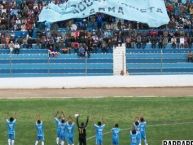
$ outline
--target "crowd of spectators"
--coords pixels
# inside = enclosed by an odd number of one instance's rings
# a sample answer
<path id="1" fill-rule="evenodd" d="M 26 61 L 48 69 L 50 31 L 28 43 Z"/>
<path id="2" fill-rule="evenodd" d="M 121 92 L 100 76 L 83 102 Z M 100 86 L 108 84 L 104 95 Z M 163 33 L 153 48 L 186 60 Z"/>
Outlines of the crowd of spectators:
<path id="1" fill-rule="evenodd" d="M 191 48 L 193 41 L 193 0 L 165 0 L 167 10 L 171 21 L 168 24 L 155 29 L 149 27 L 145 24 L 118 19 L 114 17 L 99 13 L 84 19 L 75 19 L 51 24 L 49 23 L 38 23 L 38 16 L 44 6 L 48 4 L 50 0 L 45 1 L 41 0 L 0 0 L 0 41 L 1 47 L 9 48 L 11 53 L 19 53 L 19 48 L 30 48 L 34 46 L 38 48 L 45 48 L 50 50 L 50 52 L 57 52 L 66 53 L 77 52 L 80 56 L 89 55 L 90 53 L 99 51 L 107 53 L 112 51 L 113 46 L 120 45 L 126 43 L 127 48 L 139 48 L 144 49 L 149 42 L 152 48 L 166 48 L 170 42 L 172 48 Z M 11 33 L 7 33 L 11 31 L 26 31 L 28 34 L 22 37 L 17 37 Z M 68 0 L 54 0 L 54 3 L 59 4 Z"/>

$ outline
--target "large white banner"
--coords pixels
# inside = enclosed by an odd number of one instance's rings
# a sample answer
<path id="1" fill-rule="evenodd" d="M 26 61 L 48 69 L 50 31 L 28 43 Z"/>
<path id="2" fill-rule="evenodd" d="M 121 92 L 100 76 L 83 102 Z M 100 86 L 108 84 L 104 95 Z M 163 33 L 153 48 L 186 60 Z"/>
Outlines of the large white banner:
<path id="1" fill-rule="evenodd" d="M 164 0 L 67 0 L 69 1 L 63 4 L 57 5 L 53 4 L 55 3 L 50 3 L 48 6 L 44 7 L 39 16 L 39 22 L 43 22 L 45 21 L 50 22 L 54 22 L 66 20 L 74 18 L 84 18 L 94 14 L 99 13 L 97 12 L 103 13 L 122 19 L 144 23 L 146 23 L 151 27 L 158 27 L 165 24 L 168 24 L 169 20 L 165 5 Z"/>

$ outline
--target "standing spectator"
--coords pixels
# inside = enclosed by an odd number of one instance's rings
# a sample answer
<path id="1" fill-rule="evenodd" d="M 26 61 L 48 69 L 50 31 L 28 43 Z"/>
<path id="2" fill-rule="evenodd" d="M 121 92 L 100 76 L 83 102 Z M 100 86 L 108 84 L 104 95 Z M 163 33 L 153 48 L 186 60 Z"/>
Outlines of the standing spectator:
<path id="1" fill-rule="evenodd" d="M 147 38 L 148 37 L 144 36 L 142 38 L 142 48 L 145 49 L 146 48 Z"/>
<path id="2" fill-rule="evenodd" d="M 163 48 L 163 39 L 160 35 L 158 43 L 158 48 L 161 49 Z"/>
<path id="3" fill-rule="evenodd" d="M 18 42 L 16 42 L 14 46 L 14 52 L 15 54 L 19 54 L 20 52 L 20 46 Z"/>
<path id="4" fill-rule="evenodd" d="M 128 36 L 126 38 L 126 48 L 131 48 L 131 38 L 132 37 Z"/>
<path id="5" fill-rule="evenodd" d="M 177 44 L 177 48 L 180 48 L 180 37 L 177 37 L 176 40 Z"/>
<path id="6" fill-rule="evenodd" d="M 176 45 L 177 41 L 175 36 L 174 35 L 171 39 L 172 48 L 176 48 L 176 47 L 177 43 Z"/>
<path id="7" fill-rule="evenodd" d="M 187 43 L 188 41 L 188 46 L 191 50 L 192 47 L 193 37 L 189 36 L 188 39 Z"/>
<path id="8" fill-rule="evenodd" d="M 185 40 L 184 36 L 181 36 L 180 39 L 180 48 L 184 48 L 185 44 Z"/>
<path id="9" fill-rule="evenodd" d="M 163 41 L 163 48 L 166 48 L 168 44 L 168 37 L 166 36 L 164 36 Z"/>
<path id="10" fill-rule="evenodd" d="M 156 48 L 157 43 L 157 39 L 156 36 L 152 36 L 151 39 L 152 48 Z"/>
<path id="11" fill-rule="evenodd" d="M 190 51 L 187 56 L 188 60 L 188 62 L 193 62 L 193 53 Z"/>
<path id="12" fill-rule="evenodd" d="M 136 39 L 137 43 L 136 44 L 137 48 L 141 48 L 141 36 L 140 33 L 137 37 L 137 41 Z"/>
<path id="13" fill-rule="evenodd" d="M 8 46 L 10 51 L 10 54 L 13 54 L 14 53 L 14 49 L 15 45 L 14 44 L 12 40 Z"/>
<path id="14" fill-rule="evenodd" d="M 81 43 L 79 50 L 78 51 L 78 55 L 81 57 L 85 57 L 85 49 Z"/>

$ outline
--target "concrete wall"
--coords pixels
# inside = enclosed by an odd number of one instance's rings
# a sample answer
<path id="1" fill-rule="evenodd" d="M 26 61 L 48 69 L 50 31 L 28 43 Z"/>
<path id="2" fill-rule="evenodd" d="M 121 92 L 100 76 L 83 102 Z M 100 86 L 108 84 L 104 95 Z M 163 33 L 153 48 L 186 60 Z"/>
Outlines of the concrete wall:
<path id="1" fill-rule="evenodd" d="M 97 76 L 91 77 L 54 77 L 32 78 L 0 78 L 0 89 L 18 89 L 16 88 L 24 89 L 28 89 L 49 88 L 90 88 L 111 87 L 176 87 L 176 86 L 180 87 L 193 86 L 193 75 L 159 75 L 151 76 L 146 75 L 144 76 L 121 76 L 95 77 Z"/>

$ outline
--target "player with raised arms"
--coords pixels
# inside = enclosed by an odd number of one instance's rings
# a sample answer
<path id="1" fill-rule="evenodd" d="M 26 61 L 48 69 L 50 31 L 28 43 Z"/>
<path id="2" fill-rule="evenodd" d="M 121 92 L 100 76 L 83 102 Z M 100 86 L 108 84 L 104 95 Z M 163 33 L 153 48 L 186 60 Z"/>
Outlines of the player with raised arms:
<path id="1" fill-rule="evenodd" d="M 103 145 L 103 132 L 105 125 L 103 122 L 104 122 L 102 118 L 102 122 L 100 121 L 96 124 L 94 124 L 95 129 L 96 133 L 96 145 Z"/>
<path id="2" fill-rule="evenodd" d="M 59 144 L 60 130 L 59 125 L 61 121 L 62 118 L 64 118 L 64 114 L 62 111 L 60 116 L 59 111 L 57 111 L 54 117 L 54 119 L 56 126 L 56 144 L 59 145 Z"/>
<path id="3" fill-rule="evenodd" d="M 137 131 L 134 129 L 130 131 L 130 145 L 138 145 L 138 137 L 140 136 L 137 135 Z"/>
<path id="4" fill-rule="evenodd" d="M 35 144 L 35 145 L 39 145 L 38 144 L 40 141 L 42 145 L 44 145 L 45 138 L 44 137 L 44 127 L 43 122 L 40 118 L 40 115 L 37 115 L 37 120 L 35 125 L 37 133 Z"/>
<path id="5" fill-rule="evenodd" d="M 69 116 L 68 122 L 66 124 L 66 130 L 67 138 L 66 141 L 67 139 L 67 144 L 70 145 L 74 145 L 74 133 L 75 125 L 71 116 Z"/>
<path id="6" fill-rule="evenodd" d="M 112 128 L 112 145 L 119 145 L 119 137 L 120 129 L 118 124 L 115 124 L 114 128 Z"/>
<path id="7" fill-rule="evenodd" d="M 8 145 L 14 145 L 15 141 L 15 133 L 16 119 L 16 114 L 15 112 L 14 117 L 10 117 L 9 119 L 6 119 L 7 125 L 8 139 Z M 9 114 L 10 113 L 6 114 L 9 115 Z"/>
<path id="8" fill-rule="evenodd" d="M 146 135 L 146 128 L 147 124 L 144 118 L 142 116 L 139 120 L 139 125 L 141 137 L 141 140 L 144 140 L 145 145 L 148 145 Z"/>
<path id="9" fill-rule="evenodd" d="M 67 124 L 65 118 L 62 118 L 60 123 L 59 124 L 59 136 L 60 144 L 63 145 L 65 144 L 67 137 L 66 130 L 66 126 Z"/>
<path id="10" fill-rule="evenodd" d="M 87 119 L 85 123 L 83 122 L 82 121 L 80 125 L 79 122 L 79 114 L 75 114 L 76 120 L 77 125 L 79 134 L 79 145 L 87 145 L 86 138 L 86 130 L 88 123 L 89 120 L 89 116 L 87 116 Z"/>
<path id="11" fill-rule="evenodd" d="M 137 139 L 138 145 L 141 145 L 141 134 L 140 130 L 139 119 L 136 119 L 134 123 L 133 122 L 133 126 L 136 131 L 138 138 L 137 137 L 138 141 Z"/>

